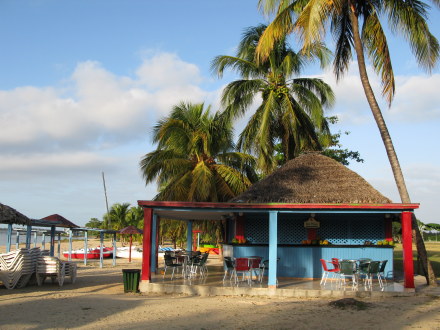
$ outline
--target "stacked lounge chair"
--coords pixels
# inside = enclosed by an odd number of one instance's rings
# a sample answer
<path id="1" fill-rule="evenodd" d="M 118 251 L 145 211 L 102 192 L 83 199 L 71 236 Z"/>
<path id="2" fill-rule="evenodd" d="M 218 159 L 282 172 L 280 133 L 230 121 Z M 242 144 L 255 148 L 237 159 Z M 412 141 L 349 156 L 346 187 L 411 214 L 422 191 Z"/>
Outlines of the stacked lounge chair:
<path id="1" fill-rule="evenodd" d="M 61 261 L 56 257 L 46 256 L 40 256 L 37 261 L 36 274 L 37 283 L 40 287 L 44 282 L 46 277 L 50 277 L 53 283 L 58 280 L 59 287 L 63 285 L 65 276 L 65 263 Z"/>
<path id="2" fill-rule="evenodd" d="M 0 254 L 0 280 L 2 281 L 6 288 L 11 289 L 17 287 L 21 288 L 26 286 L 35 270 L 37 257 L 41 254 L 39 248 L 34 248 L 32 249 L 21 249 L 7 253 Z"/>

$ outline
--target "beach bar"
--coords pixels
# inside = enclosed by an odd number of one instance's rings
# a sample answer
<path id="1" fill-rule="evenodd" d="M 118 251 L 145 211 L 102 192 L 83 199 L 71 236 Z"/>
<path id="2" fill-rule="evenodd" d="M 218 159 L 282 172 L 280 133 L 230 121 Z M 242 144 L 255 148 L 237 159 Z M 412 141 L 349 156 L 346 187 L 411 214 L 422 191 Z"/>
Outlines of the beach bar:
<path id="1" fill-rule="evenodd" d="M 192 225 L 193 221 L 206 220 L 222 221 L 225 229 L 225 240 L 222 251 L 224 256 L 237 257 L 260 256 L 269 260 L 267 286 L 272 289 L 276 288 L 278 277 L 316 279 L 322 276 L 322 267 L 319 259 L 355 259 L 368 258 L 374 260 L 388 260 L 384 275 L 389 278 L 393 278 L 393 245 L 379 245 L 383 240 L 392 241 L 392 221 L 401 222 L 404 263 L 404 288 L 414 288 L 411 225 L 413 211 L 420 205 L 393 203 L 381 194 L 357 174 L 341 164 L 327 157 L 317 154 L 306 154 L 288 162 L 282 167 L 264 179 L 251 186 L 247 191 L 227 203 L 155 201 L 138 201 L 138 205 L 144 208 L 144 241 L 141 292 L 142 284 L 151 282 L 151 274 L 157 271 L 158 224 L 161 218 L 186 221 L 188 225 L 188 250 L 191 250 Z"/>

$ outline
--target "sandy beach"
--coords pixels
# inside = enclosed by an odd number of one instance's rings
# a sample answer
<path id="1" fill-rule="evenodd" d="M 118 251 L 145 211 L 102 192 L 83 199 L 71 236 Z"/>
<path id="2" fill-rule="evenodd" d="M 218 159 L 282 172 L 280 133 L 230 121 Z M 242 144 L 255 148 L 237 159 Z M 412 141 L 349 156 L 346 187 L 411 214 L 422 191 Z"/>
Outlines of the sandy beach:
<path id="1" fill-rule="evenodd" d="M 335 299 L 302 299 L 284 298 L 215 296 L 203 297 L 180 295 L 148 295 L 123 292 L 122 269 L 129 268 L 141 268 L 140 259 L 130 263 L 125 259 L 118 259 L 116 267 L 112 267 L 111 260 L 106 260 L 102 269 L 97 262 L 90 262 L 86 267 L 78 261 L 78 279 L 73 285 L 67 278 L 62 288 L 48 281 L 41 287 L 30 285 L 22 289 L 8 290 L 0 286 L 0 329 L 99 329 L 111 327 L 118 329 L 241 329 L 249 328 L 260 329 L 422 329 L 440 329 L 440 289 L 432 290 L 423 285 L 424 281 L 420 276 L 416 278 L 419 293 L 414 297 L 366 298 L 357 298 L 361 303 L 360 309 L 352 307 L 342 309 L 329 304 Z"/>

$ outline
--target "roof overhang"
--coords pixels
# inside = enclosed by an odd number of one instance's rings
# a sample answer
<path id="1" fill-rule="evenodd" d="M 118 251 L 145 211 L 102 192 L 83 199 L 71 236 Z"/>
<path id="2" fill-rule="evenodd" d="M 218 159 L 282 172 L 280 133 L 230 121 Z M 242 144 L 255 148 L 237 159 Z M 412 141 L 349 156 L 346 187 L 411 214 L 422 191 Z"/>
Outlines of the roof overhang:
<path id="1" fill-rule="evenodd" d="M 400 213 L 406 211 L 412 212 L 415 209 L 419 208 L 419 204 L 401 204 L 397 203 L 387 204 L 345 204 L 341 203 L 309 204 L 267 203 L 222 203 L 200 202 L 185 202 L 163 201 L 145 201 L 139 200 L 138 205 L 144 208 L 151 208 L 155 214 L 163 218 L 181 220 L 221 220 L 231 218 L 236 213 L 248 213 L 276 211 L 280 213 L 381 213 L 385 214 L 390 213 Z"/>

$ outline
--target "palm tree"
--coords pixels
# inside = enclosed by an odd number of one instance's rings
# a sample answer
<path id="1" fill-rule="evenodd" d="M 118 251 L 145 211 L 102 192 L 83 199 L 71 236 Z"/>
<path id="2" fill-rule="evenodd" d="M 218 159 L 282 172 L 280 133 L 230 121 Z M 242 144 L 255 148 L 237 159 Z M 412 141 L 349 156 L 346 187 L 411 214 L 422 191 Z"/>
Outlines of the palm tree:
<path id="1" fill-rule="evenodd" d="M 395 84 L 389 49 L 381 20 L 387 20 L 392 30 L 397 33 L 401 33 L 408 41 L 417 60 L 422 67 L 431 70 L 435 65 L 439 56 L 439 44 L 436 38 L 432 35 L 426 22 L 428 5 L 422 1 L 390 0 L 376 0 L 372 1 L 354 0 L 288 0 L 259 0 L 260 7 L 267 13 L 277 11 L 277 15 L 260 40 L 257 50 L 260 61 L 270 57 L 271 51 L 277 47 L 277 40 L 281 40 L 289 33 L 296 31 L 302 39 L 305 52 L 310 47 L 324 38 L 327 24 L 330 24 L 330 29 L 336 40 L 335 58 L 333 63 L 335 75 L 339 79 L 347 70 L 352 57 L 352 49 L 356 55 L 362 85 L 368 102 L 378 127 L 386 150 L 402 202 L 407 204 L 411 202 L 402 171 L 389 133 L 381 111 L 369 81 L 366 66 L 364 52 L 368 54 L 371 64 L 382 80 L 382 92 L 390 106 L 394 95 Z M 423 262 L 428 284 L 436 285 L 436 278 L 426 254 L 426 249 L 417 226 L 416 220 L 413 215 L 412 225 L 416 235 L 416 242 L 419 255 Z M 432 0 L 435 5 L 439 5 L 438 0 Z M 298 15 L 295 22 L 293 18 Z"/>
<path id="2" fill-rule="evenodd" d="M 109 229 L 119 230 L 127 226 L 127 221 L 130 205 L 129 203 L 116 203 L 111 206 L 109 213 L 104 214 L 103 226 L 101 227 Z M 109 223 L 111 223 L 111 228 L 109 228 Z"/>
<path id="3" fill-rule="evenodd" d="M 284 38 L 277 41 L 266 61 L 257 63 L 255 59 L 255 52 L 260 37 L 266 28 L 266 24 L 246 29 L 238 48 L 236 56 L 219 56 L 214 59 L 211 66 L 214 73 L 221 77 L 226 68 L 230 68 L 240 74 L 241 79 L 230 83 L 225 87 L 222 96 L 222 104 L 225 108 L 225 114 L 231 118 L 236 118 L 245 114 L 259 96 L 258 107 L 239 137 L 238 146 L 241 150 L 255 153 L 258 157 L 258 163 L 265 173 L 270 173 L 278 164 L 274 161 L 275 146 L 281 142 L 285 161 L 289 160 L 297 156 L 302 150 L 321 150 L 317 132 L 330 135 L 324 113 L 324 108 L 332 106 L 334 99 L 334 95 L 329 85 L 317 78 L 301 78 L 299 75 L 305 64 L 315 57 L 324 63 L 328 60 L 330 52 L 320 44 L 315 44 L 307 55 L 297 54 L 289 46 Z"/>
<path id="4" fill-rule="evenodd" d="M 145 155 L 140 163 L 142 173 L 147 184 L 156 179 L 161 192 L 154 196 L 156 200 L 194 201 L 227 201 L 243 191 L 258 179 L 255 172 L 255 161 L 252 156 L 233 151 L 234 147 L 232 126 L 227 118 L 218 113 L 210 115 L 210 107 L 205 108 L 203 104 L 180 103 L 174 107 L 170 115 L 157 123 L 154 128 L 153 137 L 154 142 L 158 144 L 156 150 Z"/>

